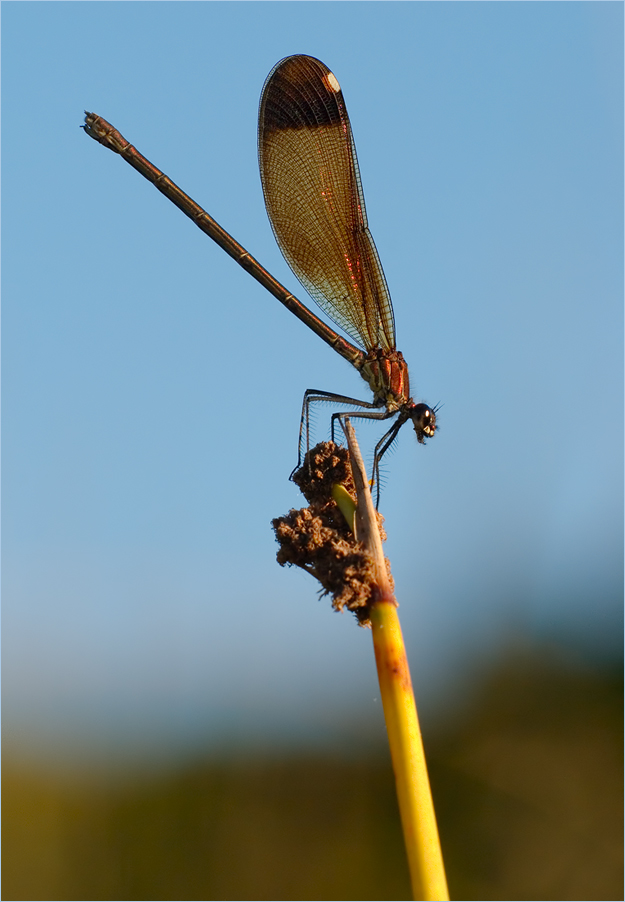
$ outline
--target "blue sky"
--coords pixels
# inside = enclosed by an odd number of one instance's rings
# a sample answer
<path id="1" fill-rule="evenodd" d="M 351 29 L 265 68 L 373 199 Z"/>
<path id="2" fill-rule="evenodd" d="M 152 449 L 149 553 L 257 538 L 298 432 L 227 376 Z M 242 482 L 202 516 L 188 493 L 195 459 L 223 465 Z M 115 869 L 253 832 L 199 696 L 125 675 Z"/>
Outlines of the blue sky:
<path id="1" fill-rule="evenodd" d="M 330 736 L 362 720 L 382 731 L 370 635 L 330 608 L 309 576 L 277 567 L 270 520 L 302 502 L 288 476 L 294 464 L 302 393 L 309 387 L 368 397 L 359 375 L 284 309 L 132 169 L 81 132 L 84 108 L 106 117 L 301 298 L 305 295 L 279 254 L 264 209 L 256 156 L 257 106 L 264 79 L 278 59 L 301 51 L 321 58 L 340 80 L 354 130 L 369 219 L 393 298 L 399 345 L 410 365 L 412 394 L 441 407 L 439 433 L 424 449 L 406 428 L 386 463 L 381 507 L 417 696 L 428 710 L 462 693 L 468 670 L 521 640 L 571 642 L 586 653 L 603 654 L 620 645 L 622 574 L 622 5 L 618 3 L 6 2 L 2 3 L 3 229 L 3 556 L 5 724 L 14 741 L 142 744 L 156 736 L 159 746 L 238 741 L 270 731 L 274 737 Z M 358 426 L 365 457 L 375 444 L 378 426 Z M 318 411 L 318 439 L 326 438 L 330 412 Z"/>

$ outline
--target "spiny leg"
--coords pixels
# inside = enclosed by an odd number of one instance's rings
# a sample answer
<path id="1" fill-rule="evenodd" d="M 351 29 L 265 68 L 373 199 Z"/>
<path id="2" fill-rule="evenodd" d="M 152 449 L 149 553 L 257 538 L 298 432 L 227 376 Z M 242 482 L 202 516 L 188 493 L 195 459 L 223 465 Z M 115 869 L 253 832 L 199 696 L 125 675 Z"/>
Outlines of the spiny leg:
<path id="1" fill-rule="evenodd" d="M 385 453 L 391 446 L 395 440 L 401 428 L 407 420 L 407 417 L 400 416 L 400 417 L 377 443 L 374 450 L 374 456 L 372 470 L 371 484 L 376 486 L 376 510 L 379 504 L 380 492 L 380 462 Z"/>
<path id="2" fill-rule="evenodd" d="M 306 438 L 306 453 L 309 449 L 310 425 L 310 404 L 320 401 L 326 401 L 338 403 L 352 404 L 362 408 L 376 409 L 377 404 L 322 390 L 308 389 L 304 395 L 300 423 L 298 445 L 298 464 L 297 469 L 301 466 L 303 458 L 303 437 L 304 431 Z M 338 416 L 352 415 L 357 416 L 372 416 L 380 419 L 379 415 L 356 412 L 351 413 L 347 412 Z M 337 415 L 335 413 L 332 417 L 331 435 L 334 442 L 334 422 Z"/>
<path id="3" fill-rule="evenodd" d="M 341 420 L 346 417 L 380 420 L 384 420 L 395 415 L 397 411 L 389 411 L 385 409 L 381 410 L 374 404 L 367 404 L 367 408 L 374 408 L 370 412 L 358 411 L 343 411 L 334 413 L 331 418 L 331 433 L 332 441 L 334 441 L 335 423 L 336 419 Z"/>
<path id="4" fill-rule="evenodd" d="M 393 425 L 376 445 L 374 452 L 374 458 L 370 486 L 376 486 L 376 510 L 379 504 L 380 491 L 379 474 L 379 460 L 392 443 L 402 425 L 406 420 L 406 416 L 400 415 L 399 420 Z M 343 411 L 332 415 L 332 440 L 334 440 L 334 427 L 336 419 L 342 420 L 345 417 L 380 420 L 384 420 L 397 415 L 398 411 L 379 410 L 371 412 L 353 411 Z M 384 442 L 387 442 L 381 452 L 377 451 Z"/>

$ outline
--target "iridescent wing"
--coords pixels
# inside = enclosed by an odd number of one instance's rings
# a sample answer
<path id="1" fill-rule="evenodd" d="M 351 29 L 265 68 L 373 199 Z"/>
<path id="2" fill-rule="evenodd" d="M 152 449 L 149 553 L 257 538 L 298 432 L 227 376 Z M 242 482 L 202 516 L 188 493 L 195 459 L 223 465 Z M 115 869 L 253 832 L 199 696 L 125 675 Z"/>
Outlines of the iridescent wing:
<path id="1" fill-rule="evenodd" d="M 395 348 L 394 316 L 389 292 L 374 241 L 368 228 L 364 199 L 351 127 L 338 81 L 330 70 L 318 60 L 308 56 L 299 55 L 286 58 L 276 65 L 266 80 L 261 97 L 259 116 L 259 162 L 266 207 L 275 236 L 285 258 L 296 276 L 316 302 L 352 339 L 365 348 Z"/>

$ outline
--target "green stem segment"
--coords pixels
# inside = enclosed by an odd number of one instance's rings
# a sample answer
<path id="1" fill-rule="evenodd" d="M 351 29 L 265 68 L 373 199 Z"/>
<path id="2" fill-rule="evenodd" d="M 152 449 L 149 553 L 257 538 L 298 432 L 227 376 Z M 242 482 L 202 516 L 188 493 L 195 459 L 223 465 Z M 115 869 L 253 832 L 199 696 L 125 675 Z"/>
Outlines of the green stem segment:
<path id="1" fill-rule="evenodd" d="M 370 614 L 376 663 L 395 779 L 400 813 L 413 891 L 415 900 L 439 900 L 443 902 L 449 898 L 437 826 L 409 669 L 394 596 L 385 561 L 374 508 L 363 462 L 351 424 L 347 421 L 344 426 L 350 452 L 354 481 L 356 485 L 358 504 L 355 520 L 357 538 L 362 541 L 376 562 L 377 576 L 377 597 L 372 605 Z"/>

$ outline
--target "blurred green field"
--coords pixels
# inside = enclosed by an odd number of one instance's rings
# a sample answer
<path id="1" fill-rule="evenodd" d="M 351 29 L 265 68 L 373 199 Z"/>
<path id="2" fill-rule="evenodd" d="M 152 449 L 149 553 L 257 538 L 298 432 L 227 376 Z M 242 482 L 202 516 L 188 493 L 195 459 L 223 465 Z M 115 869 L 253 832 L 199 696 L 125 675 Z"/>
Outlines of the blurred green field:
<path id="1" fill-rule="evenodd" d="M 108 781 L 81 773 L 74 778 L 24 764 L 13 754 L 6 754 L 3 767 L 3 900 L 399 900 L 411 898 L 390 766 L 385 751 L 377 755 L 343 758 L 317 755 L 195 762 L 157 775 L 128 774 Z M 470 704 L 425 738 L 452 900 L 617 900 L 623 898 L 622 773 L 622 675 L 538 663 L 535 657 L 517 657 L 488 674 Z"/>

